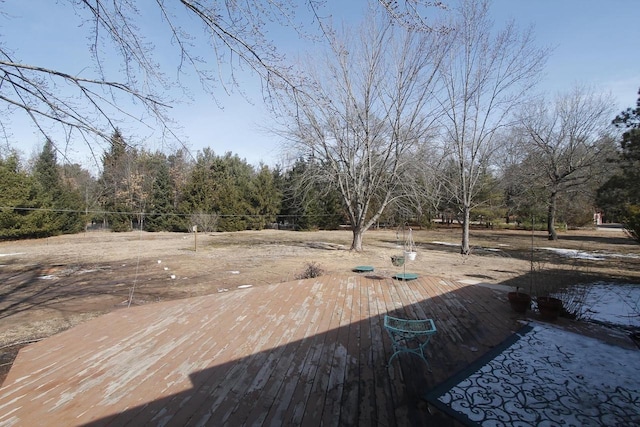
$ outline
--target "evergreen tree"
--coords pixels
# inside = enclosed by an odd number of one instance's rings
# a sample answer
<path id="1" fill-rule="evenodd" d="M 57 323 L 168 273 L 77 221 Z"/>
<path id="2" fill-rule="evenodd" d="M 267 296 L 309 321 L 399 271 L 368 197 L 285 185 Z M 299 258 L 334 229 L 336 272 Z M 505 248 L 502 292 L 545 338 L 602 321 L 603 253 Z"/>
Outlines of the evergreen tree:
<path id="1" fill-rule="evenodd" d="M 145 229 L 149 231 L 184 231 L 186 228 L 185 224 L 181 224 L 175 212 L 173 197 L 175 193 L 172 188 L 169 171 L 169 165 L 165 156 L 160 154 L 156 154 L 155 168 L 149 207 L 149 213 L 145 222 Z"/>
<path id="2" fill-rule="evenodd" d="M 61 227 L 57 222 L 58 217 L 55 211 L 54 201 L 60 197 L 61 193 L 60 176 L 57 167 L 57 158 L 55 150 L 51 140 L 47 140 L 36 160 L 33 172 L 36 187 L 37 197 L 40 201 L 40 205 L 43 210 L 42 215 L 44 221 L 42 233 L 45 235 L 53 235 L 58 234 Z"/>
<path id="3" fill-rule="evenodd" d="M 218 227 L 220 231 L 235 231 L 244 230 L 250 227 L 251 216 L 250 199 L 251 194 L 250 189 L 250 185 L 253 173 L 253 168 L 237 156 L 227 152 L 224 157 L 218 157 L 212 166 L 211 170 L 212 176 L 216 184 L 216 195 L 214 199 L 214 211 L 219 214 Z"/>
<path id="4" fill-rule="evenodd" d="M 266 166 L 262 165 L 259 171 L 252 179 L 249 196 L 251 208 L 251 212 L 255 219 L 252 221 L 251 228 L 257 229 L 261 229 L 265 227 L 267 223 L 275 222 L 277 214 L 280 208 L 281 200 L 281 195 L 279 191 L 276 187 L 275 176 L 273 172 Z"/>
<path id="5" fill-rule="evenodd" d="M 34 176 L 43 188 L 53 197 L 57 196 L 61 191 L 61 179 L 57 163 L 57 157 L 54 145 L 51 140 L 47 140 L 44 145 L 35 163 L 34 170 Z"/>
<path id="6" fill-rule="evenodd" d="M 186 178 L 181 200 L 179 204 L 179 212 L 186 217 L 189 217 L 190 225 L 196 225 L 200 231 L 215 231 L 217 226 L 216 222 L 217 214 L 215 210 L 216 187 L 216 183 L 211 172 L 216 157 L 214 152 L 209 148 L 205 148 L 203 151 L 198 153 L 195 164 Z"/>
<path id="7" fill-rule="evenodd" d="M 280 190 L 283 195 L 280 212 L 279 214 L 281 226 L 285 228 L 302 229 L 302 230 L 311 228 L 311 222 L 306 208 L 308 205 L 307 201 L 310 195 L 310 191 L 305 191 L 301 186 L 307 165 L 305 159 L 298 159 L 294 164 L 290 170 L 285 173 L 281 182 L 281 186 Z"/>
<path id="8" fill-rule="evenodd" d="M 264 225 L 256 222 L 256 215 L 266 214 L 276 209 L 263 207 L 256 199 L 255 185 L 256 174 L 254 168 L 236 155 L 227 152 L 224 156 L 217 156 L 208 148 L 200 153 L 185 185 L 180 206 L 180 212 L 184 215 L 193 215 L 193 225 L 197 225 L 202 230 L 237 231 L 252 228 L 260 228 Z"/>
<path id="9" fill-rule="evenodd" d="M 42 203 L 42 207 L 48 209 L 42 213 L 46 223 L 44 232 L 50 235 L 75 233 L 83 229 L 84 217 L 81 212 L 82 204 L 82 199 L 77 190 L 66 186 L 62 179 L 61 169 L 57 163 L 57 157 L 54 145 L 51 140 L 46 140 L 42 150 L 35 163 L 33 175 L 37 184 L 38 196 Z"/>
<path id="10" fill-rule="evenodd" d="M 49 235 L 46 227 L 47 223 L 47 217 L 38 198 L 37 184 L 34 179 L 21 168 L 19 157 L 15 151 L 4 157 L 0 157 L 0 238 L 7 239 L 43 237 Z"/>
<path id="11" fill-rule="evenodd" d="M 101 192 L 100 202 L 105 213 L 103 220 L 114 231 L 128 231 L 132 229 L 133 225 L 132 216 L 130 182 L 132 178 L 132 163 L 136 153 L 128 146 L 119 130 L 115 130 L 110 141 L 110 150 L 103 155 L 103 167 L 102 176 L 100 180 Z"/>
<path id="12" fill-rule="evenodd" d="M 598 205 L 606 210 L 606 217 L 622 220 L 626 225 L 628 230 L 636 239 L 640 241 L 640 191 L 637 191 L 640 187 L 640 90 L 635 108 L 629 108 L 622 112 L 613 120 L 613 125 L 625 129 L 620 142 L 620 151 L 618 157 L 614 160 L 619 170 L 598 190 Z"/>
<path id="13" fill-rule="evenodd" d="M 328 229 L 335 229 L 344 219 L 345 214 L 341 195 L 337 189 L 317 181 L 309 181 L 304 178 L 309 175 L 309 168 L 316 168 L 322 166 L 312 160 L 298 159 L 281 180 L 280 189 L 282 196 L 281 208 L 279 216 L 283 225 L 298 230 L 305 230 L 321 228 Z"/>

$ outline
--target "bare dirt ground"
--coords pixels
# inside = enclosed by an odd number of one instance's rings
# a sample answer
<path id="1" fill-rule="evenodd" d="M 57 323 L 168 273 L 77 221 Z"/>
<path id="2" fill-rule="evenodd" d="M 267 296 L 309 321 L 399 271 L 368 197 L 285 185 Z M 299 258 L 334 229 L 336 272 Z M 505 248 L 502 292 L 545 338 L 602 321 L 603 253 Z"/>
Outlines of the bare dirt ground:
<path id="1" fill-rule="evenodd" d="M 296 280 L 312 262 L 326 274 L 349 272 L 358 265 L 373 265 L 376 275 L 390 276 L 403 271 L 403 267 L 393 267 L 390 256 L 401 255 L 407 230 L 372 230 L 365 233 L 363 253 L 350 252 L 351 231 L 294 232 L 290 231 L 264 230 L 230 233 L 191 234 L 134 232 L 128 233 L 93 232 L 35 240 L 0 242 L 0 384 L 3 381 L 19 349 L 28 344 L 59 332 L 104 313 L 129 306 L 223 292 L 232 292 L 240 286 L 260 286 Z M 524 231 L 479 229 L 471 231 L 473 253 L 467 257 L 459 254 L 460 229 L 454 227 L 412 231 L 418 254 L 416 261 L 407 262 L 406 271 L 458 280 L 473 280 L 487 283 L 527 287 L 531 282 L 532 234 Z M 640 246 L 627 237 L 620 229 L 602 229 L 561 232 L 559 241 L 549 242 L 543 232 L 536 233 L 533 239 L 534 270 L 544 270 L 549 277 L 559 278 L 559 283 L 602 280 L 640 284 Z M 542 248 L 572 249 L 592 253 L 625 255 L 605 257 L 599 260 L 572 259 Z"/>

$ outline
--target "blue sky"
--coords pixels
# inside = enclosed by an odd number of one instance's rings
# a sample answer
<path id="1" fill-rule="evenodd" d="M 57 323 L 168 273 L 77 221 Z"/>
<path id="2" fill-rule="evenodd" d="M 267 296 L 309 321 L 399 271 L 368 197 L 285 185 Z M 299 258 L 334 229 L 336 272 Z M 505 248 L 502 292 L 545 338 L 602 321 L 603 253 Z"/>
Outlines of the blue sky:
<path id="1" fill-rule="evenodd" d="M 636 0 L 493 0 L 492 15 L 497 26 L 512 18 L 521 27 L 533 25 L 538 45 L 553 48 L 540 89 L 552 95 L 577 83 L 593 85 L 602 90 L 611 92 L 617 102 L 617 110 L 635 105 L 640 84 L 640 49 L 637 45 L 640 35 L 637 19 L 640 3 Z M 261 162 L 272 165 L 284 160 L 279 139 L 264 130 L 272 120 L 262 102 L 257 79 L 246 72 L 241 79 L 242 88 L 249 96 L 251 103 L 237 93 L 227 95 L 221 88 L 218 92 L 218 104 L 199 91 L 197 83 L 191 84 L 194 100 L 173 106 L 172 116 L 181 127 L 193 153 L 208 146 L 221 155 L 229 150 L 255 165 Z M 9 14 L 0 17 L 0 39 L 6 47 L 14 48 L 18 57 L 24 62 L 58 68 L 71 73 L 80 73 L 87 64 L 86 34 L 74 19 L 68 6 L 48 0 L 8 0 L 0 4 L 0 11 Z M 22 119 L 12 118 L 11 143 L 28 156 L 43 143 L 42 138 Z M 326 10 L 334 19 L 354 23 L 363 15 L 366 0 L 328 0 Z M 274 28 L 273 34 L 279 48 L 291 55 L 313 48 L 290 32 Z M 147 129 L 139 131 L 138 135 L 149 149 L 161 149 L 159 135 Z M 74 142 L 69 153 L 71 160 L 85 164 L 91 162 L 81 142 Z M 168 40 L 153 40 L 158 48 L 156 55 L 162 57 L 162 47 Z"/>

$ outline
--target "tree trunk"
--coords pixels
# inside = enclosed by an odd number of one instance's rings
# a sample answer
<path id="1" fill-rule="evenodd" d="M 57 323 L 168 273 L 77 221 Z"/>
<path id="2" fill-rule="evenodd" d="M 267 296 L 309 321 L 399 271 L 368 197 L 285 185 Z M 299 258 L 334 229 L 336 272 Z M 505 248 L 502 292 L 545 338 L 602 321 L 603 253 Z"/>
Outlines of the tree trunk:
<path id="1" fill-rule="evenodd" d="M 362 227 L 354 227 L 352 231 L 353 231 L 353 238 L 352 242 L 351 249 L 357 252 L 361 252 L 362 250 L 363 235 L 364 233 Z"/>
<path id="2" fill-rule="evenodd" d="M 469 237 L 470 208 L 464 205 L 463 210 L 462 233 L 461 254 L 466 255 L 470 254 Z"/>
<path id="3" fill-rule="evenodd" d="M 555 221 L 557 205 L 557 191 L 554 190 L 551 194 L 548 210 L 547 224 L 548 234 L 548 240 L 556 241 L 558 238 L 555 228 Z"/>

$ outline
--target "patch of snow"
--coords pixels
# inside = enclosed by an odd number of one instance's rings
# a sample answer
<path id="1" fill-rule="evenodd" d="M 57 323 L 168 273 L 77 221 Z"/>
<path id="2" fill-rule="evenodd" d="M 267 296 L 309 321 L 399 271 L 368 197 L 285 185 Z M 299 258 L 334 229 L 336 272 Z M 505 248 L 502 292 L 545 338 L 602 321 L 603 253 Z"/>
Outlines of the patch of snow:
<path id="1" fill-rule="evenodd" d="M 549 325 L 536 324 L 535 328 L 543 330 L 546 336 L 544 341 L 550 344 L 549 347 L 559 349 L 570 348 L 574 351 L 566 352 L 572 356 L 566 359 L 575 367 L 575 371 L 590 375 L 596 383 L 602 385 L 610 383 L 613 389 L 616 385 L 620 385 L 611 374 L 615 372 L 619 382 L 628 384 L 631 379 L 632 389 L 638 390 L 637 386 L 639 378 L 629 378 L 628 372 L 636 371 L 640 361 L 637 350 L 630 350 L 610 345 L 596 339 L 564 331 Z M 531 356 L 539 358 L 534 351 Z M 619 369 L 614 369 L 613 360 Z"/>
<path id="2" fill-rule="evenodd" d="M 254 285 L 242 285 L 238 286 L 238 289 L 241 289 L 250 288 Z"/>
<path id="3" fill-rule="evenodd" d="M 240 274 L 240 271 L 229 271 L 230 274 L 234 274 L 235 275 Z"/>
<path id="4" fill-rule="evenodd" d="M 57 277 L 53 275 L 43 275 L 38 277 L 39 279 L 48 280 L 56 279 Z"/>
<path id="5" fill-rule="evenodd" d="M 592 252 L 581 251 L 572 249 L 566 249 L 546 247 L 542 247 L 537 249 L 545 250 L 557 253 L 557 254 L 571 258 L 598 261 L 602 261 L 606 259 L 601 254 L 597 254 Z"/>
<path id="6" fill-rule="evenodd" d="M 14 256 L 26 254 L 24 253 L 8 253 L 6 254 L 0 254 L 0 257 Z"/>
<path id="7" fill-rule="evenodd" d="M 585 308 L 585 319 L 625 327 L 640 328 L 640 284 L 622 284 L 602 282 L 598 282 L 590 284 L 576 286 L 585 290 L 585 295 L 583 303 Z"/>
<path id="8" fill-rule="evenodd" d="M 458 280 L 459 283 L 471 285 L 475 285 L 481 283 L 479 280 L 471 279 L 461 279 L 463 280 Z"/>
<path id="9" fill-rule="evenodd" d="M 445 242 L 437 241 L 433 241 L 430 243 L 434 244 L 448 246 L 459 247 L 460 245 L 461 244 Z"/>
<path id="10" fill-rule="evenodd" d="M 602 261 L 608 258 L 638 259 L 640 259 L 640 255 L 636 254 L 626 254 L 607 252 L 593 252 L 583 251 L 571 249 L 566 249 L 546 247 L 541 247 L 536 249 L 551 251 L 564 256 L 577 259 L 591 260 L 598 261 Z"/>

